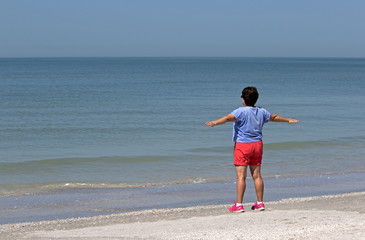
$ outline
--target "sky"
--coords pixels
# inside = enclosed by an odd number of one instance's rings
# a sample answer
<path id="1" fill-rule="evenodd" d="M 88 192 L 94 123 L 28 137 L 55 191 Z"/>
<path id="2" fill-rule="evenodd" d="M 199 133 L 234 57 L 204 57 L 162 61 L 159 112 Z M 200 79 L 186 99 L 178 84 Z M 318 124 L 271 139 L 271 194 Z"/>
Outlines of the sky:
<path id="1" fill-rule="evenodd" d="M 0 0 L 0 57 L 137 57 L 141 56 L 152 57 L 181 57 L 190 56 L 213 57 L 365 57 L 365 0 L 359 0 L 192 0 Z"/>

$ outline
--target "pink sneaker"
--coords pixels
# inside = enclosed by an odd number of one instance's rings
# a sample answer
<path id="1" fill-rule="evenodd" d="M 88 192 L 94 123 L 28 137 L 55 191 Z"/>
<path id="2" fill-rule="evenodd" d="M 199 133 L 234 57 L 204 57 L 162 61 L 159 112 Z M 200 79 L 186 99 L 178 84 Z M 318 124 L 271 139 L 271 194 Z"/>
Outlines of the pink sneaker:
<path id="1" fill-rule="evenodd" d="M 253 210 L 257 210 L 261 211 L 265 210 L 265 207 L 263 203 L 260 203 L 260 205 L 257 201 L 251 208 Z"/>
<path id="2" fill-rule="evenodd" d="M 244 210 L 243 205 L 237 206 L 235 202 L 234 205 L 230 208 L 229 209 L 230 212 L 244 212 Z"/>

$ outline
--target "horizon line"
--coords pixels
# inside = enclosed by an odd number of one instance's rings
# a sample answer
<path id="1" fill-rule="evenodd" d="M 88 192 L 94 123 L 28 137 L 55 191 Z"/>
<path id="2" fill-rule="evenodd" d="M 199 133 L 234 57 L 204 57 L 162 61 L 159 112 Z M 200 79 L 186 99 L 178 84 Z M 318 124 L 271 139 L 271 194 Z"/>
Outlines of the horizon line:
<path id="1" fill-rule="evenodd" d="M 349 56 L 4 56 L 0 56 L 0 59 L 14 58 L 356 58 L 358 59 L 365 58 L 365 56 L 361 57 Z"/>

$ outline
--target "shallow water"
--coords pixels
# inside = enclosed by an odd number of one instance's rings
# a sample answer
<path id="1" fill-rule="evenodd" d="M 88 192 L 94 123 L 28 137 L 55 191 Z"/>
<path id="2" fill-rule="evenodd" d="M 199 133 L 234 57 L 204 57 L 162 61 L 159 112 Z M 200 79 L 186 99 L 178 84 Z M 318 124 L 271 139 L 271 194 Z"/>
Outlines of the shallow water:
<path id="1" fill-rule="evenodd" d="M 101 215 L 121 213 L 151 209 L 170 208 L 223 204 L 231 204 L 235 198 L 235 183 L 223 181 L 220 182 L 187 184 L 176 184 L 144 187 L 112 188 L 81 188 L 50 191 L 44 194 L 0 197 L 0 224 L 35 221 L 52 220 L 70 218 L 87 217 Z M 326 195 L 360 191 L 364 191 L 365 181 L 365 173 L 350 173 L 348 174 L 334 174 L 306 176 L 292 178 L 288 177 L 277 177 L 264 179 L 265 185 L 265 202 L 276 201 L 289 198 Z M 252 180 L 248 178 L 247 187 L 243 203 L 254 203 L 256 199 Z M 271 203 L 267 203 L 268 208 Z"/>

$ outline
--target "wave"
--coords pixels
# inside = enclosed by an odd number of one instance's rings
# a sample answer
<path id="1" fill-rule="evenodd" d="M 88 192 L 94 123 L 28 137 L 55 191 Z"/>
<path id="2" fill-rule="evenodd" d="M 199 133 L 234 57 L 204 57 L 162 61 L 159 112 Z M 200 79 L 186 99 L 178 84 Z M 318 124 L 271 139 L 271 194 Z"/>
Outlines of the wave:
<path id="1" fill-rule="evenodd" d="M 9 196 L 31 195 L 40 194 L 47 194 L 62 191 L 75 190 L 79 191 L 88 190 L 117 189 L 140 188 L 159 187 L 179 185 L 191 184 L 228 183 L 235 183 L 235 177 L 205 177 L 207 178 L 198 177 L 196 178 L 190 178 L 167 182 L 143 183 L 108 183 L 86 182 L 62 182 L 44 183 L 22 184 L 0 184 L 0 197 Z M 350 169 L 348 170 L 331 171 L 323 172 L 319 171 L 311 172 L 296 172 L 276 174 L 265 174 L 264 177 L 267 181 L 271 181 L 281 179 L 288 181 L 293 181 L 293 179 L 300 178 L 312 177 L 312 176 L 328 178 L 329 179 L 333 176 L 339 175 L 346 176 L 346 175 L 353 176 L 353 175 L 362 176 L 365 174 L 365 169 Z M 248 176 L 248 180 L 252 181 L 251 176 Z"/>
<path id="2" fill-rule="evenodd" d="M 23 173 L 36 172 L 34 171 L 61 167 L 71 167 L 81 165 L 108 164 L 114 164 L 133 163 L 137 162 L 142 163 L 164 161 L 170 159 L 170 157 L 164 156 L 142 156 L 138 157 L 103 157 L 81 158 L 61 158 L 40 160 L 36 160 L 20 162 L 8 163 L 0 163 L 0 174 L 19 173 Z"/>
<path id="3" fill-rule="evenodd" d="M 231 153 L 233 150 L 233 144 L 232 147 L 219 147 L 203 148 L 198 148 L 190 149 L 189 152 L 194 153 Z"/>
<path id="4" fill-rule="evenodd" d="M 358 137 L 354 138 L 350 137 L 352 138 L 343 138 L 331 140 L 317 141 L 301 141 L 291 142 L 265 143 L 264 141 L 264 149 L 267 150 L 281 150 L 302 149 L 319 148 L 324 147 L 328 147 L 337 146 L 340 144 L 342 145 L 350 143 L 353 141 L 360 141 L 365 139 L 364 137 Z M 189 152 L 194 153 L 231 153 L 233 150 L 233 145 L 232 143 L 232 147 L 222 147 L 200 148 L 195 148 L 190 150 Z"/>
<path id="5" fill-rule="evenodd" d="M 224 178 L 232 177 L 231 163 L 233 144 L 228 146 L 205 148 L 193 148 L 184 152 L 180 152 L 175 155 L 135 156 L 125 156 L 81 157 L 59 158 L 8 163 L 0 163 L 0 194 L 17 189 L 23 190 L 34 189 L 39 190 L 83 188 L 106 188 L 145 187 L 157 185 L 166 185 L 215 181 Z M 343 162 L 342 157 L 338 157 L 338 146 L 342 146 L 341 151 L 346 153 L 347 165 L 352 171 L 356 168 L 363 170 L 361 166 L 363 151 L 364 138 L 347 138 L 324 141 L 312 141 L 269 143 L 264 144 L 265 151 L 269 152 L 270 159 L 265 162 L 267 169 L 266 175 L 279 173 L 282 177 L 288 174 L 300 175 L 299 170 L 306 174 L 313 171 L 311 165 L 318 159 L 329 158 L 318 163 L 324 172 L 340 169 L 336 167 L 328 167 L 328 164 Z M 293 164 L 289 166 L 280 156 L 291 151 L 294 154 L 288 154 Z M 313 158 L 308 159 L 308 151 Z M 326 151 L 331 148 L 337 151 Z"/>
<path id="6" fill-rule="evenodd" d="M 321 148 L 332 147 L 345 146 L 349 146 L 353 148 L 359 146 L 357 147 L 362 147 L 365 142 L 365 136 L 353 136 L 351 137 L 343 137 L 335 139 L 320 140 L 312 141 L 306 141 L 290 142 L 270 143 L 264 144 L 264 149 L 267 150 L 281 150 L 302 149 Z"/>
<path id="7" fill-rule="evenodd" d="M 307 141 L 303 142 L 290 142 L 272 143 L 264 144 L 264 149 L 267 150 L 282 150 L 301 149 L 319 148 L 322 147 L 329 147 L 338 145 L 338 143 L 331 141 Z"/>
<path id="8" fill-rule="evenodd" d="M 186 161 L 190 162 L 202 161 L 206 162 L 211 160 L 215 157 L 219 158 L 221 156 L 231 156 L 233 149 L 233 144 L 230 146 L 199 148 L 193 148 L 179 155 L 141 156 L 113 156 L 91 157 L 81 157 L 59 158 L 39 160 L 34 160 L 18 162 L 6 162 L 0 163 L 0 175 L 19 174 L 30 174 L 39 172 L 50 171 L 62 172 L 64 170 L 81 168 L 84 169 L 107 168 L 125 166 L 131 164 L 156 163 L 156 165 L 163 164 L 167 162 L 179 162 Z M 277 151 L 301 149 L 312 149 L 338 147 L 339 146 L 345 147 L 348 145 L 353 148 L 364 143 L 365 137 L 350 137 L 346 138 L 341 138 L 332 140 L 320 141 L 283 142 L 273 143 L 264 143 L 264 151 Z"/>
<path id="9" fill-rule="evenodd" d="M 118 189 L 137 188 L 156 187 L 160 187 L 173 185 L 194 184 L 208 183 L 209 182 L 225 181 L 227 179 L 216 179 L 196 178 L 187 179 L 178 181 L 149 183 L 110 183 L 76 182 L 66 182 L 44 183 L 22 184 L 0 184 L 0 196 L 9 196 L 28 195 L 41 194 L 45 193 L 61 191 L 70 190 L 105 189 Z"/>

